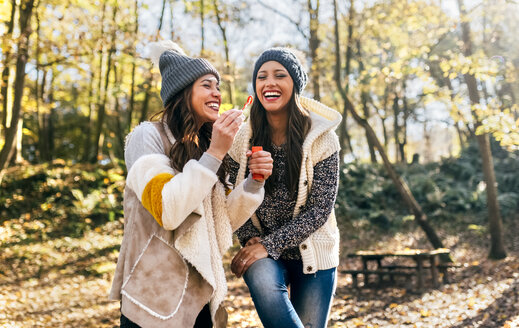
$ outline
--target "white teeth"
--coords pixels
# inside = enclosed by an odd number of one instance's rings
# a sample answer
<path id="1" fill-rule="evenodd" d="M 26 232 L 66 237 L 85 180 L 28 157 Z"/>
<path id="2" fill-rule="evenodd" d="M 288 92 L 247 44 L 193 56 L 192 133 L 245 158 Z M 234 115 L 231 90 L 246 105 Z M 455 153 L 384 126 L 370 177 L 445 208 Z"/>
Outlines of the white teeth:
<path id="1" fill-rule="evenodd" d="M 264 95 L 266 97 L 277 97 L 281 95 L 279 92 L 265 92 Z"/>
<path id="2" fill-rule="evenodd" d="M 208 103 L 207 106 L 212 108 L 215 109 L 219 109 L 219 104 L 217 103 L 212 102 L 214 103 Z"/>

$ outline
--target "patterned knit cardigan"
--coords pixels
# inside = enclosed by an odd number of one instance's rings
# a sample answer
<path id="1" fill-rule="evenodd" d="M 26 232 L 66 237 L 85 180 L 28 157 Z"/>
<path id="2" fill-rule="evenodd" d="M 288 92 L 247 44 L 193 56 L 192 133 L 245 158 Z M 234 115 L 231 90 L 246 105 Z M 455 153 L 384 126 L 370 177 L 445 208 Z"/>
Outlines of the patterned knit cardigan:
<path id="1" fill-rule="evenodd" d="M 293 217 L 297 216 L 306 203 L 312 184 L 314 166 L 319 162 L 329 157 L 340 149 L 338 138 L 334 131 L 341 121 L 341 117 L 338 112 L 314 100 L 304 97 L 300 97 L 300 102 L 303 107 L 310 111 L 311 128 L 303 144 L 303 154 L 300 177 L 298 187 L 298 193 Z M 303 262 L 303 272 L 307 274 L 314 273 L 318 270 L 323 270 L 339 266 L 339 233 L 333 209 L 327 222 L 304 241 L 299 246 Z M 237 175 L 236 185 L 242 182 L 245 177 L 247 159 L 244 152 L 251 147 L 250 142 L 252 135 L 251 125 L 248 121 L 241 128 L 229 153 L 232 159 L 241 165 Z M 253 224 L 258 230 L 262 231 L 258 218 L 255 213 L 251 218 Z"/>

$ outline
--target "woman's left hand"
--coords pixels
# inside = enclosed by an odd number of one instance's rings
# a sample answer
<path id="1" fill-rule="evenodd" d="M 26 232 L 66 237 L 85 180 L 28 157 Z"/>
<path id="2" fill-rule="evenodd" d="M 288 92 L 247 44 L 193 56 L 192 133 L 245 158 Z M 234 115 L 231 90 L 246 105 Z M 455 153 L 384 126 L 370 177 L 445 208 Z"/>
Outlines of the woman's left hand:
<path id="1" fill-rule="evenodd" d="M 262 244 L 258 242 L 244 247 L 235 255 L 231 263 L 231 270 L 239 279 L 253 263 L 260 259 L 268 257 L 268 252 Z"/>
<path id="2" fill-rule="evenodd" d="M 266 151 L 260 151 L 252 153 L 249 149 L 246 154 L 249 159 L 248 165 L 249 171 L 253 174 L 258 174 L 264 177 L 261 179 L 255 179 L 261 181 L 265 181 L 272 174 L 273 164 L 273 160 L 270 153 Z"/>

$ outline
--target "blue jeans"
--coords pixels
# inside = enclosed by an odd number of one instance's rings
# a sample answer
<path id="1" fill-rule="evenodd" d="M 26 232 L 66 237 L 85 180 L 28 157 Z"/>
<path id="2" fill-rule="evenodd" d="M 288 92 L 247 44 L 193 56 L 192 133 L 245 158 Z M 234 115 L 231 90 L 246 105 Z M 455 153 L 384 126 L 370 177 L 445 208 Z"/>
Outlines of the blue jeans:
<path id="1" fill-rule="evenodd" d="M 275 260 L 269 257 L 257 261 L 250 266 L 243 276 L 249 290 L 259 316 L 265 328 L 276 327 L 288 328 L 293 327 L 301 328 L 305 327 L 320 328 L 326 327 L 336 283 L 336 268 L 318 271 L 314 274 L 303 274 L 302 261 L 292 260 Z"/>

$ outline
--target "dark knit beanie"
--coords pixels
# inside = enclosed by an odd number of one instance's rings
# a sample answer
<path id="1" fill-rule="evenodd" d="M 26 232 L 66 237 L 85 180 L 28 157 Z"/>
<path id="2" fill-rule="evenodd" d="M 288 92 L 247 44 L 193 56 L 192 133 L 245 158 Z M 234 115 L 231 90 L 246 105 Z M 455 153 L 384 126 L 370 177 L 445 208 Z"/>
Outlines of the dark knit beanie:
<path id="1" fill-rule="evenodd" d="M 205 59 L 201 58 L 192 58 L 173 49 L 169 49 L 160 54 L 159 67 L 162 78 L 162 84 L 160 94 L 165 107 L 177 93 L 195 81 L 202 76 L 208 74 L 213 74 L 220 82 L 220 76 L 216 69 Z"/>
<path id="2" fill-rule="evenodd" d="M 265 62 L 272 61 L 276 61 L 285 67 L 289 73 L 293 81 L 296 93 L 301 94 L 307 84 L 308 78 L 304 68 L 299 60 L 293 52 L 287 48 L 278 47 L 272 48 L 266 50 L 260 55 L 255 64 L 252 79 L 254 91 L 256 93 L 256 79 L 259 69 Z"/>

